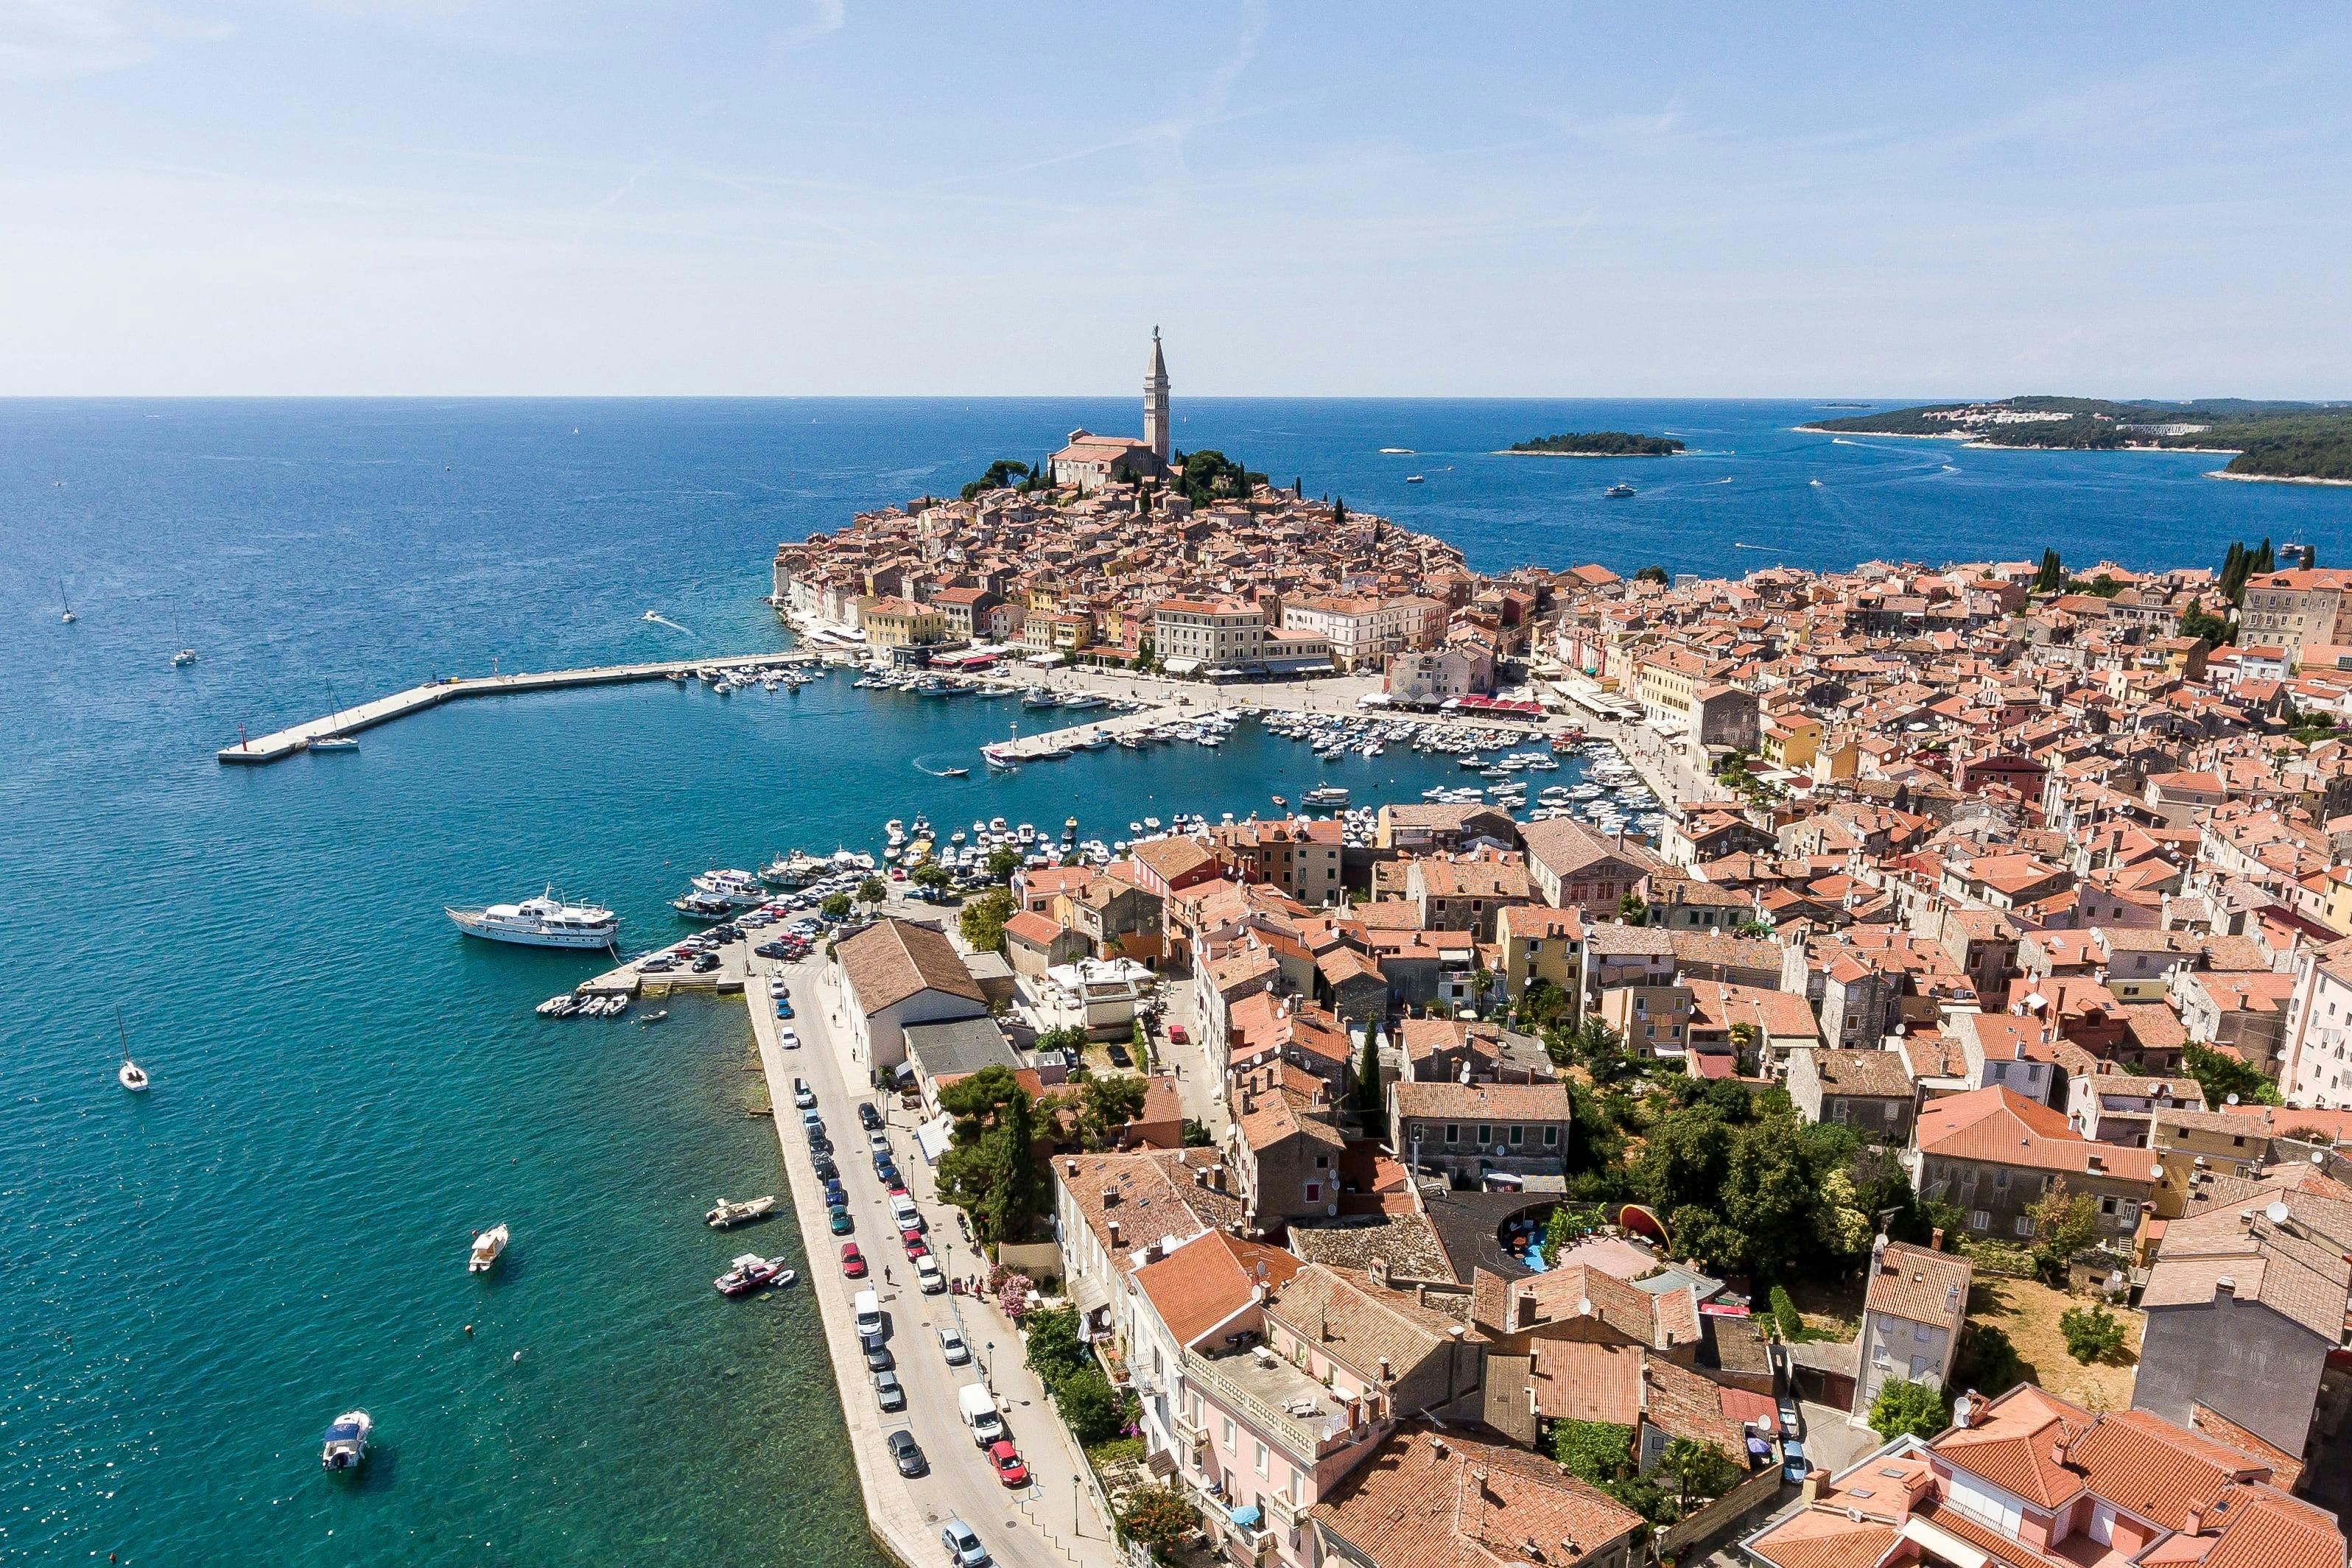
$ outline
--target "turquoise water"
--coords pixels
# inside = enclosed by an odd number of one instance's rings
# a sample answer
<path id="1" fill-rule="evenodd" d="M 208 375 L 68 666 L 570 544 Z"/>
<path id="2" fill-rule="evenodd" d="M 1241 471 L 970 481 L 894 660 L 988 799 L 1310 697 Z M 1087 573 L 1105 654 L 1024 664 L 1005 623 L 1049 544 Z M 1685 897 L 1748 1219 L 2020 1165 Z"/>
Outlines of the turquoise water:
<path id="1" fill-rule="evenodd" d="M 1143 814 L 1255 810 L 1330 777 L 1368 800 L 1461 777 L 1402 752 L 1330 766 L 1245 725 L 1225 748 L 1091 753 L 1003 779 L 940 780 L 919 770 L 1003 733 L 1017 706 L 856 693 L 838 675 L 795 695 L 636 687 L 455 706 L 368 734 L 359 753 L 225 770 L 210 756 L 223 741 L 436 674 L 773 647 L 764 564 L 776 541 L 837 523 L 850 507 L 950 486 L 996 455 L 1033 456 L 1073 424 L 1129 429 L 1129 403 L 1070 402 L 0 403 L 0 933 L 17 975 L 0 1039 L 7 1091 L 1 1147 L 0 1561 L 331 1563 L 869 1560 L 814 1312 L 803 1292 L 730 1304 L 708 1284 L 739 1243 L 701 1228 L 708 1202 L 781 1186 L 740 1009 L 674 1001 L 666 1025 L 538 1020 L 530 1006 L 590 971 L 592 961 L 461 942 L 439 907 L 556 884 L 614 903 L 634 944 L 677 930 L 663 904 L 691 869 L 871 838 L 881 817 L 1080 819 L 1107 839 Z M 1786 432 L 1805 405 L 1188 402 L 1179 398 L 1180 435 L 1448 535 L 1487 567 L 1523 558 L 1722 567 L 1744 541 L 1819 565 L 1894 552 L 2215 559 L 2230 537 L 2305 538 L 2342 562 L 2352 495 L 2202 479 L 2214 458 L 1958 452 L 1900 442 L 1846 448 Z M 1728 454 L 1635 468 L 1633 502 L 1597 498 L 1621 465 L 1477 455 L 1520 434 L 1594 426 L 1679 430 Z M 319 1428 L 353 1403 L 376 1414 L 382 1447 L 357 1486 L 330 1485 L 315 1467 Z M 508 1260 L 486 1283 L 461 1269 L 469 1231 L 499 1218 L 515 1228 Z M 134 1101 L 111 1082 L 117 1007 L 157 1085 Z M 792 1232 L 771 1225 L 758 1244 L 798 1253 Z M 81 619 L 58 622 L 60 580 Z"/>

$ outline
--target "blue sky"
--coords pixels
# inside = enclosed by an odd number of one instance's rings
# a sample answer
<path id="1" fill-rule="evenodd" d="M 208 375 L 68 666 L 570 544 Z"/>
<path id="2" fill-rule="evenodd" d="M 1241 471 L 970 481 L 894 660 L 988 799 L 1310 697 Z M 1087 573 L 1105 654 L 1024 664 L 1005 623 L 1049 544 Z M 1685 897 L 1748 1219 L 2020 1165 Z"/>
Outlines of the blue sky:
<path id="1" fill-rule="evenodd" d="M 2352 394 L 2352 12 L 2340 5 L 1948 6 L 894 5 L 590 0 L 0 0 L 0 393 L 1067 393 L 1129 391 L 1152 323 L 1163 326 L 1179 394 L 1553 395 Z"/>

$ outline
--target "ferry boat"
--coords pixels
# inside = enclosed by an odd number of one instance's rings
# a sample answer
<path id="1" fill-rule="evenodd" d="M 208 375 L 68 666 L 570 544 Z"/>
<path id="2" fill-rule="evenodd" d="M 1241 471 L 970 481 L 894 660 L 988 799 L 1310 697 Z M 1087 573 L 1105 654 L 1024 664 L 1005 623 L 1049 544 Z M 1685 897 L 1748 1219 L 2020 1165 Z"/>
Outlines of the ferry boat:
<path id="1" fill-rule="evenodd" d="M 488 1229 L 476 1233 L 470 1249 L 467 1268 L 468 1273 L 486 1273 L 495 1265 L 508 1245 L 509 1235 L 509 1227 L 502 1222 Z"/>
<path id="2" fill-rule="evenodd" d="M 520 945 L 568 948 L 602 948 L 614 943 L 619 919 L 612 910 L 595 904 L 566 903 L 552 896 L 551 890 L 517 904 L 500 904 L 479 907 L 445 907 L 445 913 L 466 935 Z"/>
<path id="3" fill-rule="evenodd" d="M 354 1409 L 339 1415 L 324 1434 L 321 1457 L 322 1469 L 331 1471 L 355 1470 L 364 1461 L 373 1425 L 372 1416 L 363 1409 Z"/>
<path id="4" fill-rule="evenodd" d="M 1344 805 L 1349 800 L 1349 792 L 1347 789 L 1337 786 L 1319 786 L 1306 792 L 1301 798 L 1303 805 Z"/>

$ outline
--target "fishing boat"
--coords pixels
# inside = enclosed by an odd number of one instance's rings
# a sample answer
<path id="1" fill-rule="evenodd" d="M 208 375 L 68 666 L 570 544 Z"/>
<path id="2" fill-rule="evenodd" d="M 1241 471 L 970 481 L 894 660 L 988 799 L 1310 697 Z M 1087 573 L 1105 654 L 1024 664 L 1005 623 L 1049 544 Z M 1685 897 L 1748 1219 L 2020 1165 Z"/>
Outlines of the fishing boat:
<path id="1" fill-rule="evenodd" d="M 322 1469 L 331 1471 L 356 1470 L 365 1459 L 373 1418 L 363 1409 L 353 1409 L 338 1416 L 324 1433 L 321 1456 Z"/>
<path id="2" fill-rule="evenodd" d="M 468 1272 L 477 1274 L 488 1272 L 497 1262 L 508 1245 L 509 1233 L 508 1226 L 502 1222 L 475 1234 L 470 1249 L 467 1266 Z"/>
<path id="3" fill-rule="evenodd" d="M 197 662 L 198 656 L 193 648 L 184 644 L 178 647 L 173 654 L 171 661 L 173 667 L 187 667 Z M 180 642 L 181 633 L 178 612 L 174 609 L 173 617 L 174 643 Z"/>
<path id="4" fill-rule="evenodd" d="M 143 1092 L 150 1087 L 150 1075 L 132 1060 L 128 1047 L 127 1030 L 118 1008 L 118 1031 L 122 1044 L 122 1059 L 117 1073 L 118 1081 L 123 1089 L 134 1092 Z"/>
<path id="5" fill-rule="evenodd" d="M 706 1216 L 706 1224 L 710 1228 L 721 1229 L 764 1217 L 773 1211 L 777 1203 L 776 1196 L 768 1195 L 749 1200 L 735 1201 L 720 1198 Z"/>

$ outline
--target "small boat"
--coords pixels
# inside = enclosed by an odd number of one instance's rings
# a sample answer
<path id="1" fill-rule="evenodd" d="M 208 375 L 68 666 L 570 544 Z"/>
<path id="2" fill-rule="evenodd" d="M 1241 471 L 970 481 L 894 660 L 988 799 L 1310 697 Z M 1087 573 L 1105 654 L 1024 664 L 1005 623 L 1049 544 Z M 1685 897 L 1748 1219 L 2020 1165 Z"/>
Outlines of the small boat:
<path id="1" fill-rule="evenodd" d="M 1406 476 L 1404 483 L 1414 485 L 1424 483 L 1424 476 L 1420 475 L 1412 475 Z"/>
<path id="2" fill-rule="evenodd" d="M 968 776 L 970 771 L 969 767 L 954 766 L 937 770 L 937 776 L 944 778 L 963 778 Z"/>
<path id="3" fill-rule="evenodd" d="M 59 586 L 61 607 L 61 622 L 68 624 L 75 622 L 78 618 L 76 612 L 72 611 L 69 601 L 67 596 L 61 580 Z"/>
<path id="4" fill-rule="evenodd" d="M 1605 497 L 1612 498 L 1621 498 L 1632 497 L 1636 494 L 1635 488 L 1627 483 L 1621 482 L 1608 487 L 1604 493 Z"/>
<path id="5" fill-rule="evenodd" d="M 306 747 L 312 752 L 342 752 L 354 751 L 359 748 L 359 742 L 348 734 L 336 733 L 314 737 Z"/>
<path id="6" fill-rule="evenodd" d="M 714 1286 L 720 1293 L 732 1297 L 744 1295 L 772 1285 L 791 1284 L 794 1277 L 782 1257 L 768 1259 L 756 1254 L 743 1254 L 732 1259 L 730 1270 L 714 1280 Z"/>
<path id="7" fill-rule="evenodd" d="M 659 1009 L 642 1016 L 637 1019 L 638 1027 L 644 1028 L 665 1021 L 668 1016 L 667 1009 Z"/>
<path id="8" fill-rule="evenodd" d="M 777 1203 L 776 1196 L 767 1195 L 751 1200 L 732 1201 L 721 1197 L 707 1214 L 706 1224 L 712 1228 L 727 1228 L 738 1224 L 762 1218 L 772 1212 Z"/>
<path id="9" fill-rule="evenodd" d="M 321 1457 L 322 1469 L 331 1471 L 355 1470 L 364 1460 L 373 1427 L 373 1417 L 363 1409 L 353 1409 L 338 1416 L 324 1434 Z"/>
<path id="10" fill-rule="evenodd" d="M 122 1045 L 122 1060 L 117 1073 L 118 1081 L 122 1088 L 132 1092 L 143 1092 L 150 1087 L 150 1075 L 132 1060 L 128 1048 L 127 1032 L 121 1012 L 118 1008 L 118 1030 Z"/>
<path id="11" fill-rule="evenodd" d="M 1271 803 L 1278 807 L 1287 807 L 1288 801 L 1285 796 L 1278 794 L 1270 795 Z"/>
<path id="12" fill-rule="evenodd" d="M 509 1227 L 502 1222 L 488 1229 L 476 1233 L 470 1249 L 467 1268 L 468 1272 L 478 1274 L 488 1271 L 497 1262 L 508 1245 L 509 1235 Z"/>
<path id="13" fill-rule="evenodd" d="M 1379 449 L 1381 455 L 1415 455 L 1415 449 L 1401 447 L 1383 447 Z"/>

